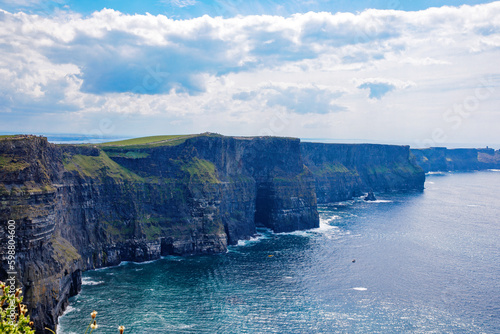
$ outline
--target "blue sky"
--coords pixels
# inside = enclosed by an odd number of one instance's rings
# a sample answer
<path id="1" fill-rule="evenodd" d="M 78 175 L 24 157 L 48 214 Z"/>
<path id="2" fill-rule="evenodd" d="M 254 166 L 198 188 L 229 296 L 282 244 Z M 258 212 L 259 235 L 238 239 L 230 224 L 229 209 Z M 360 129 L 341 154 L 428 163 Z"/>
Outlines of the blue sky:
<path id="1" fill-rule="evenodd" d="M 88 15 L 107 7 L 128 14 L 144 14 L 149 13 L 154 15 L 158 14 L 185 19 L 206 15 L 215 16 L 232 17 L 238 15 L 289 15 L 297 13 L 305 13 L 310 11 L 345 12 L 357 13 L 369 8 L 380 9 L 394 9 L 408 11 L 416 11 L 426 9 L 430 7 L 457 6 L 464 4 L 474 5 L 491 2 L 478 0 L 470 1 L 432 0 L 416 0 L 412 1 L 392 0 L 358 0 L 354 1 L 342 0 L 335 1 L 329 0 L 284 1 L 268 0 L 261 1 L 225 0 L 216 1 L 206 0 L 108 0 L 94 0 L 90 1 L 72 0 L 56 0 L 52 1 L 38 0 L 9 0 L 0 2 L 1 8 L 10 11 L 25 11 L 44 15 L 53 13 L 55 9 L 68 10 Z"/>
<path id="2" fill-rule="evenodd" d="M 228 135 L 267 135 L 336 139 L 342 142 L 363 139 L 372 142 L 409 144 L 416 147 L 453 145 L 457 143 L 499 146 L 498 129 L 500 122 L 500 70 L 496 65 L 500 56 L 500 2 L 476 1 L 328 1 L 324 0 L 294 1 L 222 1 L 188 0 L 143 1 L 68 1 L 18 0 L 0 2 L 0 115 L 0 132 L 47 133 L 77 133 L 90 136 L 136 136 L 181 133 L 217 132 Z"/>

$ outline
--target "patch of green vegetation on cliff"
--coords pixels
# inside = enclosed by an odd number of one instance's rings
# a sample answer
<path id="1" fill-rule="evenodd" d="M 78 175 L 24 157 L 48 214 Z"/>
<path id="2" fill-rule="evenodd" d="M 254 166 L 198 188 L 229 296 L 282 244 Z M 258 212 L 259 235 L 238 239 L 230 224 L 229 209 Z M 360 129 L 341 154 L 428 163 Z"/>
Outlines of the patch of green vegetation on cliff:
<path id="1" fill-rule="evenodd" d="M 24 170 L 24 169 L 29 167 L 29 163 L 23 161 L 19 161 L 15 159 L 8 156 L 2 155 L 0 155 L 0 170 L 3 170 L 7 172 L 15 172 Z"/>
<path id="2" fill-rule="evenodd" d="M 44 193 L 52 193 L 56 191 L 56 188 L 49 184 L 41 184 L 43 185 L 38 184 L 33 181 L 26 181 L 21 188 L 21 191 L 25 194 L 31 194 L 29 195 Z"/>
<path id="3" fill-rule="evenodd" d="M 383 174 L 390 173 L 390 171 L 391 171 L 389 167 L 382 165 L 374 165 L 376 166 L 371 166 L 368 168 L 367 169 L 368 174 Z"/>
<path id="4" fill-rule="evenodd" d="M 127 224 L 122 221 L 105 221 L 101 223 L 104 225 L 106 233 L 112 237 L 115 241 L 124 241 L 129 239 L 133 234 L 134 230 L 134 226 Z"/>
<path id="5" fill-rule="evenodd" d="M 326 174 L 345 173 L 351 173 L 353 172 L 340 163 L 336 162 L 331 162 L 333 163 L 325 163 L 321 165 L 321 167 L 314 171 L 314 175 L 317 176 L 322 177 L 328 175 Z"/>
<path id="6" fill-rule="evenodd" d="M 147 240 L 153 240 L 158 238 L 163 235 L 163 232 L 160 226 L 159 227 L 160 223 L 159 219 L 155 218 L 146 218 L 142 225 L 141 223 L 142 229 L 142 231 L 146 237 Z"/>
<path id="7" fill-rule="evenodd" d="M 216 169 L 214 164 L 206 160 L 195 157 L 191 160 L 187 162 L 178 160 L 174 162 L 181 164 L 181 170 L 188 173 L 190 177 L 190 182 L 215 183 L 219 183 L 216 172 Z"/>
<path id="8" fill-rule="evenodd" d="M 11 193 L 9 191 L 3 183 L 0 183 L 0 196 L 7 196 Z"/>
<path id="9" fill-rule="evenodd" d="M 99 178 L 109 177 L 117 180 L 126 180 L 140 182 L 144 182 L 143 178 L 121 166 L 109 158 L 107 154 L 101 151 L 99 156 L 72 155 L 72 156 L 65 155 L 63 162 L 65 169 L 69 171 L 77 171 L 82 177 Z"/>
<path id="10" fill-rule="evenodd" d="M 81 260 L 81 256 L 77 253 L 79 252 L 71 245 L 71 243 L 58 234 L 51 237 L 50 244 L 53 249 L 52 257 L 59 263 L 63 265 L 71 265 L 75 261 Z"/>
<path id="11" fill-rule="evenodd" d="M 305 165 L 303 165 L 303 167 L 302 171 L 298 174 L 288 174 L 284 171 L 280 171 L 278 176 L 273 177 L 273 182 L 289 182 L 287 183 L 294 182 L 298 182 L 302 181 L 304 177 L 308 177 L 306 176 L 312 177 L 313 175 L 309 168 Z"/>
<path id="12" fill-rule="evenodd" d="M 146 235 L 146 239 L 148 240 L 152 240 L 157 239 L 162 236 L 162 230 L 159 226 L 151 224 L 144 224 L 143 227 L 142 232 Z"/>
<path id="13" fill-rule="evenodd" d="M 0 135 L 0 140 L 3 139 L 16 139 L 14 138 L 19 137 L 19 135 Z"/>
<path id="14" fill-rule="evenodd" d="M 253 178 L 249 176 L 242 174 L 235 174 L 237 175 L 232 175 L 228 177 L 228 180 L 233 183 L 247 183 L 251 182 L 251 183 L 255 182 Z"/>
<path id="15" fill-rule="evenodd" d="M 422 171 L 420 167 L 417 166 L 419 165 L 415 165 L 408 163 L 398 163 L 393 166 L 391 166 L 391 170 L 397 173 L 402 174 L 414 174 Z"/>
<path id="16" fill-rule="evenodd" d="M 130 150 L 128 151 L 109 150 L 105 153 L 111 158 L 116 157 L 132 159 L 140 159 L 149 157 L 149 153 L 137 151 Z"/>

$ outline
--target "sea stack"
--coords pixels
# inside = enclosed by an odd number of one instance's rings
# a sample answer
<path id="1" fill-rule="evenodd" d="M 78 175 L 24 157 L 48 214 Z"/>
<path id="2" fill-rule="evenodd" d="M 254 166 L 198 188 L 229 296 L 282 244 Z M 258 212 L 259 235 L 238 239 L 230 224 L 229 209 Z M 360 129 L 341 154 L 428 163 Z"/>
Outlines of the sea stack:
<path id="1" fill-rule="evenodd" d="M 365 201 L 376 201 L 376 197 L 375 197 L 373 192 L 371 190 L 364 198 Z"/>

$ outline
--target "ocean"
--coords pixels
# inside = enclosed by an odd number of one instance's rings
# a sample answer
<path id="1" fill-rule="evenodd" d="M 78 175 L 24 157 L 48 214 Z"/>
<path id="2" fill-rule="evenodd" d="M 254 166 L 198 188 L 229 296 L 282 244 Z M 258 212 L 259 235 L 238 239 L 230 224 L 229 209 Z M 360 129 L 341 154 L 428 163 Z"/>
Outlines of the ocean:
<path id="1" fill-rule="evenodd" d="M 148 263 L 124 263 L 115 267 L 84 272 L 82 293 L 70 299 L 70 306 L 61 318 L 58 334 L 83 333 L 89 322 L 91 312 L 96 309 L 99 328 L 93 333 L 117 333 L 119 324 L 125 326 L 127 333 L 500 333 L 500 170 L 465 173 L 437 173 L 428 175 L 424 192 L 380 194 L 376 202 L 365 202 L 360 199 L 320 206 L 321 227 L 312 230 L 275 234 L 268 230 L 259 230 L 259 236 L 230 247 L 227 253 L 218 255 L 182 257 L 170 256 Z"/>

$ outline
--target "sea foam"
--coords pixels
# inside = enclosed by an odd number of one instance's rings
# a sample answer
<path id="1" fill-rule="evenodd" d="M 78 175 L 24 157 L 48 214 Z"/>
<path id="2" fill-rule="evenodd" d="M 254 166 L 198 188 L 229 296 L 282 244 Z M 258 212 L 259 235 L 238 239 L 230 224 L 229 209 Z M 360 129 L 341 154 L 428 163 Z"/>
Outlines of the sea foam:
<path id="1" fill-rule="evenodd" d="M 91 279 L 87 277 L 83 277 L 82 280 L 82 285 L 98 285 L 104 283 L 104 281 L 94 281 Z"/>

